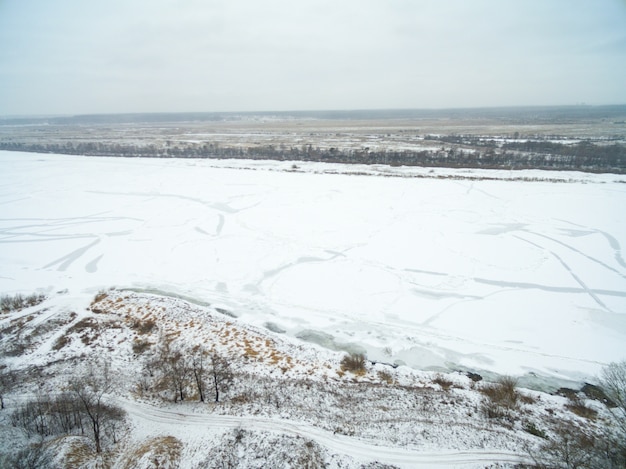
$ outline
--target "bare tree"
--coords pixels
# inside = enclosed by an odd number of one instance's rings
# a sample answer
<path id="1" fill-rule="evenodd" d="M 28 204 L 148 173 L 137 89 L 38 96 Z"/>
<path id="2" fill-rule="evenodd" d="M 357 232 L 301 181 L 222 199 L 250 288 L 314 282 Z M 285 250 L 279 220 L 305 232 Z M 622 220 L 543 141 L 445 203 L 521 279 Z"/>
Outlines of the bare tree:
<path id="1" fill-rule="evenodd" d="M 607 396 L 615 404 L 617 412 L 617 416 L 626 431 L 626 360 L 616 363 L 611 363 L 602 370 L 600 377 L 600 384 Z"/>
<path id="2" fill-rule="evenodd" d="M 605 434 L 606 448 L 605 452 L 614 465 L 613 467 L 626 467 L 626 360 L 622 360 L 624 361 L 611 363 L 602 370 L 599 381 L 600 385 L 603 389 L 606 395 L 611 401 L 611 409 L 617 425 L 613 428 L 605 428 Z"/>
<path id="3" fill-rule="evenodd" d="M 206 360 L 207 352 L 203 347 L 199 347 L 193 356 L 191 364 L 191 368 L 199 395 L 199 400 L 203 403 L 205 400 L 205 391 L 207 375 L 208 370 L 206 366 Z"/>
<path id="4" fill-rule="evenodd" d="M 174 402 L 183 401 L 186 395 L 185 393 L 188 383 L 190 375 L 190 366 L 185 356 L 180 350 L 176 350 L 172 347 L 170 342 L 162 339 L 159 350 L 158 363 L 166 381 L 173 391 L 174 398 Z"/>
<path id="5" fill-rule="evenodd" d="M 54 433 L 54 429 L 49 417 L 51 414 L 51 400 L 49 396 L 45 394 L 37 393 L 35 397 L 15 409 L 11 415 L 11 424 L 15 427 L 21 427 L 28 437 L 35 435 L 39 435 L 43 437 L 48 436 Z"/>
<path id="6" fill-rule="evenodd" d="M 109 366 L 106 362 L 95 374 L 93 368 L 83 377 L 73 379 L 70 383 L 70 389 L 80 401 L 89 422 L 90 422 L 97 454 L 102 451 L 102 433 L 103 429 L 109 422 L 123 420 L 125 412 L 117 406 L 105 402 L 105 398 L 112 388 L 113 384 L 111 379 Z"/>
<path id="7" fill-rule="evenodd" d="M 220 391 L 225 390 L 232 383 L 233 375 L 229 361 L 225 357 L 214 352 L 210 355 L 211 369 L 210 373 L 213 384 L 215 395 L 215 402 L 219 402 Z"/>
<path id="8" fill-rule="evenodd" d="M 12 384 L 12 376 L 8 371 L 6 367 L 2 366 L 0 369 L 0 409 L 5 409 L 4 395 L 9 391 Z"/>
<path id="9" fill-rule="evenodd" d="M 84 434 L 84 415 L 82 402 L 76 398 L 75 394 L 70 392 L 64 392 L 54 397 L 51 403 L 51 411 L 49 416 L 53 427 L 56 431 L 63 433 L 70 434 L 75 431 L 79 430 L 81 434 Z"/>
<path id="10" fill-rule="evenodd" d="M 614 417 L 613 421 L 604 421 L 602 425 L 594 431 L 592 428 L 585 428 L 575 425 L 571 422 L 562 424 L 554 431 L 554 436 L 541 445 L 535 455 L 531 451 L 531 456 L 539 467 L 576 469 L 577 468 L 603 469 L 608 468 L 626 468 L 626 360 L 618 363 L 611 363 L 602 370 L 599 381 L 602 388 L 608 399 L 606 403 L 611 409 Z"/>
<path id="11" fill-rule="evenodd" d="M 595 455 L 596 451 L 595 447 L 596 441 L 592 435 L 586 433 L 581 429 L 575 426 L 569 426 L 561 425 L 555 431 L 554 438 L 548 440 L 540 446 L 539 454 L 531 454 L 531 456 L 538 467 L 560 469 L 595 468 Z"/>
<path id="12" fill-rule="evenodd" d="M 52 458 L 49 452 L 45 448 L 43 443 L 39 442 L 24 447 L 15 454 L 3 461 L 0 458 L 0 466 L 12 469 L 42 469 L 52 467 Z"/>
<path id="13" fill-rule="evenodd" d="M 14 370 L 10 370 L 5 364 L 0 363 L 0 409 L 5 409 L 6 404 L 5 401 L 6 394 L 10 393 L 16 386 L 18 384 L 20 376 L 18 372 Z"/>

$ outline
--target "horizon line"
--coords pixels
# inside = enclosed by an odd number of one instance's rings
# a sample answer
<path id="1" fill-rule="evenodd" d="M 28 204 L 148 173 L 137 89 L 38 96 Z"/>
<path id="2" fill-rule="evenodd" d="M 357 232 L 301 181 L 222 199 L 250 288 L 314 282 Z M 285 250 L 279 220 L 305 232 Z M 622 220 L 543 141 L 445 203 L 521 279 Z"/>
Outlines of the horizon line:
<path id="1" fill-rule="evenodd" d="M 19 119 L 46 119 L 106 116 L 162 115 L 236 115 L 309 114 L 334 113 L 399 112 L 433 112 L 487 110 L 546 109 L 569 108 L 598 108 L 621 107 L 626 106 L 626 103 L 600 104 L 574 103 L 576 104 L 517 105 L 485 106 L 435 107 L 378 108 L 312 109 L 270 110 L 208 111 L 134 111 L 112 112 L 67 113 L 59 114 L 20 114 L 0 115 L 0 120 Z"/>

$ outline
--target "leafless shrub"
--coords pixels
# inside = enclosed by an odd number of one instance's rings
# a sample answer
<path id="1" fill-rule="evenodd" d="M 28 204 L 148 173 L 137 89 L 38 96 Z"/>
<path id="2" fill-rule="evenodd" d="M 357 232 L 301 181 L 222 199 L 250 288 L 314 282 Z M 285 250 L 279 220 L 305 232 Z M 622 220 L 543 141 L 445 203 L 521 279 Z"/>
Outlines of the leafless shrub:
<path id="1" fill-rule="evenodd" d="M 506 376 L 501 378 L 495 383 L 489 384 L 483 387 L 480 391 L 492 402 L 508 409 L 513 409 L 517 407 L 519 398 L 519 394 L 516 388 L 517 386 L 517 380 L 511 377 Z"/>
<path id="2" fill-rule="evenodd" d="M 79 403 L 70 396 L 66 394 L 62 394 L 55 397 L 45 394 L 40 394 L 25 403 L 14 410 L 11 415 L 11 422 L 13 426 L 22 429 L 27 436 L 37 435 L 44 437 L 53 435 L 70 434 L 75 431 L 83 429 L 83 416 L 80 410 Z"/>
<path id="3" fill-rule="evenodd" d="M 488 399 L 483 399 L 480 409 L 484 416 L 490 419 L 496 419 L 510 422 L 512 423 L 515 419 L 514 415 L 512 414 L 511 409 L 502 406 Z"/>
<path id="4" fill-rule="evenodd" d="M 613 431 L 607 429 L 608 438 L 612 443 L 612 458 L 620 461 L 622 465 L 613 467 L 626 467 L 626 360 L 616 363 L 612 363 L 603 369 L 600 378 L 600 384 L 611 404 L 611 409 L 616 425 Z"/>
<path id="5" fill-rule="evenodd" d="M 5 313 L 16 311 L 29 307 L 34 306 L 44 301 L 46 297 L 42 294 L 33 294 L 25 296 L 20 294 L 13 295 L 4 295 L 0 296 L 0 312 Z"/>
<path id="6" fill-rule="evenodd" d="M 349 354 L 344 356 L 340 363 L 342 371 L 347 371 L 351 372 L 355 374 L 364 374 L 366 370 L 366 358 L 364 354 Z"/>
<path id="7" fill-rule="evenodd" d="M 481 405 L 481 409 L 484 415 L 491 419 L 499 419 L 511 422 L 515 421 L 515 416 L 514 412 L 518 407 L 519 394 L 516 388 L 517 382 L 514 378 L 508 377 L 502 377 L 495 383 L 491 383 L 484 386 L 480 390 L 485 396 Z"/>

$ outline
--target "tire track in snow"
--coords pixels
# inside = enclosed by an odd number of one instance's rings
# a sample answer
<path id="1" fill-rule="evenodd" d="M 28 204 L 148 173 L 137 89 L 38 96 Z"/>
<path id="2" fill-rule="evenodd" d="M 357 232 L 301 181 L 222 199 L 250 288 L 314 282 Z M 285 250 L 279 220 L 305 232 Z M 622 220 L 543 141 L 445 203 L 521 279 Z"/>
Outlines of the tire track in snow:
<path id="1" fill-rule="evenodd" d="M 605 305 L 595 293 L 595 292 L 588 287 L 574 272 L 564 260 L 557 254 L 553 251 L 546 248 L 538 244 L 532 242 L 521 237 L 516 235 L 515 237 L 520 240 L 528 243 L 540 249 L 545 249 L 553 255 L 562 265 L 570 274 L 573 278 L 594 301 L 606 311 L 613 313 L 613 311 Z"/>
<path id="2" fill-rule="evenodd" d="M 100 243 L 100 239 L 98 238 L 91 243 L 75 250 L 59 258 L 44 266 L 43 269 L 48 269 L 55 266 L 55 265 L 60 264 L 56 270 L 61 271 L 66 271 L 72 264 L 86 253 L 90 249 L 94 246 Z"/>
<path id="3" fill-rule="evenodd" d="M 610 247 L 614 250 L 614 257 L 617 263 L 622 267 L 626 268 L 626 262 L 622 256 L 622 251 L 620 242 L 613 236 L 609 233 L 592 227 L 587 227 L 583 225 L 577 224 L 570 221 L 561 219 L 557 219 L 558 221 L 562 221 L 571 225 L 588 230 L 591 232 L 600 234 L 606 238 L 608 242 Z"/>
<path id="4" fill-rule="evenodd" d="M 626 275 L 596 258 L 589 255 L 561 241 L 543 234 L 529 231 L 525 230 L 521 230 L 544 238 L 554 242 L 563 246 L 600 265 L 608 270 L 612 271 L 617 274 L 623 278 L 626 278 Z M 614 249 L 616 261 L 625 267 L 624 262 L 621 258 L 620 250 L 615 247 L 620 245 L 615 238 L 611 237 L 616 244 L 612 243 L 609 238 L 610 245 Z M 606 237 L 611 235 L 602 232 L 598 232 Z"/>
<path id="5" fill-rule="evenodd" d="M 244 428 L 248 430 L 264 431 L 311 439 L 335 453 L 351 456 L 358 461 L 369 460 L 411 468 L 428 467 L 457 467 L 461 466 L 476 467 L 492 463 L 522 463 L 527 459 L 523 455 L 505 451 L 481 450 L 453 451 L 448 450 L 421 452 L 398 447 L 378 446 L 369 441 L 333 433 L 307 424 L 285 420 L 249 416 L 243 417 L 208 414 L 200 415 L 183 411 L 171 411 L 160 409 L 117 397 L 117 403 L 123 406 L 130 416 L 149 428 L 149 423 L 164 424 L 170 432 L 174 426 L 231 429 Z"/>

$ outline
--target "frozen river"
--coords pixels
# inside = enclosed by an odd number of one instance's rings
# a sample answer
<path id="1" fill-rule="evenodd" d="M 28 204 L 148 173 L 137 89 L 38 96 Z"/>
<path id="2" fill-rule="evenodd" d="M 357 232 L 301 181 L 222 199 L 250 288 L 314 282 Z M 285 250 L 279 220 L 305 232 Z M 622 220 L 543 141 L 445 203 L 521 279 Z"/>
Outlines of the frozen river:
<path id="1" fill-rule="evenodd" d="M 0 152 L 0 291 L 4 293 L 41 291 L 67 299 L 67 305 L 86 304 L 97 290 L 114 286 L 164 291 L 221 306 L 247 322 L 340 349 L 365 351 L 370 359 L 419 367 L 460 368 L 519 375 L 527 374 L 583 380 L 594 375 L 605 363 L 626 358 L 626 261 L 622 249 L 626 244 L 626 180 L 625 176 L 522 172 L 518 176 L 572 179 L 568 182 L 386 177 L 318 173 L 331 166 L 298 163 L 299 172 L 284 171 L 292 166 L 278 162 L 96 158 Z M 435 171 L 435 175 L 482 175 L 512 177 L 508 172 Z M 429 175 L 428 169 L 380 169 L 398 175 L 411 172 Z"/>

